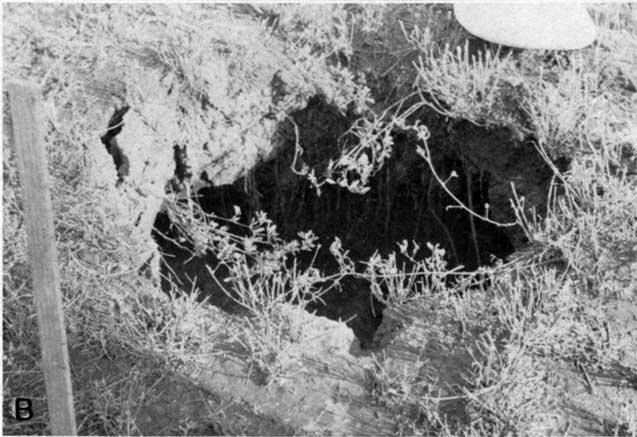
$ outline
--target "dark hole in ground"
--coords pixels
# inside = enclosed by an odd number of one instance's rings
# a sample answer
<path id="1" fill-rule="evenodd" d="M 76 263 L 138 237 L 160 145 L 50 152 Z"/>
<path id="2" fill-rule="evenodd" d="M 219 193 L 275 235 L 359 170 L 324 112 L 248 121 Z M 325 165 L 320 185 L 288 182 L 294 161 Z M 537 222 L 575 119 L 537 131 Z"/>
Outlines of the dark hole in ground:
<path id="1" fill-rule="evenodd" d="M 252 192 L 244 192 L 245 180 L 241 179 L 230 185 L 204 188 L 198 192 L 198 201 L 204 211 L 224 217 L 232 217 L 234 205 L 238 205 L 248 217 L 257 210 L 263 210 L 275 222 L 282 237 L 286 239 L 296 238 L 299 231 L 312 230 L 319 237 L 322 248 L 314 264 L 329 273 L 338 267 L 327 248 L 337 235 L 354 260 L 366 261 L 376 250 L 383 256 L 397 250 L 396 241 L 415 240 L 424 248 L 427 241 L 445 247 L 449 266 L 463 265 L 468 271 L 489 262 L 492 256 L 503 258 L 513 251 L 512 243 L 502 229 L 479 220 L 474 220 L 475 239 L 468 213 L 460 209 L 446 207 L 454 203 L 433 178 L 424 160 L 415 153 L 416 139 L 411 133 L 395 132 L 393 156 L 371 182 L 371 190 L 365 195 L 354 194 L 335 185 L 325 185 L 319 198 L 310 183 L 290 170 L 293 161 L 294 141 L 291 126 L 282 124 L 280 130 L 283 145 L 274 159 L 257 165 L 250 173 Z M 346 278 L 339 289 L 335 289 L 324 296 L 325 305 L 315 304 L 309 309 L 327 318 L 346 320 L 364 346 L 369 345 L 382 318 L 382 305 L 371 296 L 368 281 L 356 278 Z M 205 263 L 216 264 L 214 253 L 207 257 L 192 258 L 190 253 L 160 235 L 176 236 L 166 214 L 160 214 L 156 219 L 154 235 L 164 255 L 163 274 L 181 282 L 185 291 L 191 290 L 193 280 L 211 302 L 227 310 L 237 310 L 232 302 L 209 276 L 205 267 Z M 318 169 L 336 154 L 335 144 L 350 125 L 350 120 L 319 98 L 314 98 L 305 110 L 292 115 L 300 130 L 300 144 L 304 145 L 303 160 Z M 482 205 L 489 202 L 488 195 L 492 176 L 486 171 L 471 171 L 453 149 L 435 156 L 437 172 L 445 179 L 454 171 L 459 175 L 449 185 L 456 196 L 468 203 L 469 198 L 479 214 L 484 212 Z M 306 265 L 312 260 L 309 254 L 299 260 Z M 475 135 L 481 135 L 481 128 L 474 127 Z M 170 287 L 166 280 L 163 287 Z"/>

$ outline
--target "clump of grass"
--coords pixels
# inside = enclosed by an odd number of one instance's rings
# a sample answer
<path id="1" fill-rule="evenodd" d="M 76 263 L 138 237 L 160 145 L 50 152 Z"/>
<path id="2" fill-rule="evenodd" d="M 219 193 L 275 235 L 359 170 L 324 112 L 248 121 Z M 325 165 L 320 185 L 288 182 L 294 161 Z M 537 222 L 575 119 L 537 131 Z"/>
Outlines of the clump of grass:
<path id="1" fill-rule="evenodd" d="M 478 125 L 487 127 L 500 126 L 508 127 L 520 136 L 524 136 L 524 122 L 520 119 L 518 111 L 511 111 L 511 103 L 524 98 L 525 92 L 522 86 L 522 78 L 515 66 L 515 62 L 511 55 L 501 56 L 499 52 L 481 51 L 471 55 L 468 43 L 452 48 L 447 45 L 442 48 L 415 35 L 411 37 L 414 45 L 420 49 L 422 54 L 416 67 L 418 73 L 417 86 L 423 102 L 442 115 L 452 118 L 468 120 Z"/>
<path id="2" fill-rule="evenodd" d="M 194 204 L 194 215 L 186 205 L 174 204 L 170 208 L 170 215 L 182 238 L 195 248 L 193 255 L 214 254 L 218 264 L 208 267 L 211 281 L 215 281 L 228 297 L 243 310 L 236 323 L 221 328 L 225 336 L 239 344 L 248 358 L 267 379 L 275 378 L 289 369 L 284 367 L 295 360 L 288 352 L 290 345 L 300 342 L 302 335 L 302 326 L 298 326 L 293 313 L 287 310 L 288 305 L 303 310 L 310 304 L 321 300 L 322 295 L 337 285 L 341 274 L 327 276 L 311 264 L 305 267 L 297 265 L 296 257 L 302 252 L 318 252 L 317 237 L 311 232 L 299 233 L 299 240 L 286 241 L 280 238 L 275 224 L 261 211 L 246 225 L 240 222 L 241 212 L 237 207 L 235 216 L 227 219 L 204 213 Z"/>
<path id="3" fill-rule="evenodd" d="M 380 301 L 387 305 L 396 306 L 404 304 L 410 300 L 421 296 L 425 293 L 440 293 L 447 290 L 447 279 L 463 267 L 459 266 L 453 269 L 448 269 L 444 250 L 429 243 L 427 245 L 431 255 L 423 260 L 417 259 L 420 247 L 416 242 L 412 242 L 413 247 L 409 251 L 409 244 L 406 240 L 399 244 L 400 252 L 405 259 L 399 263 L 395 252 L 390 254 L 384 259 L 376 252 L 365 264 L 365 271 L 362 276 L 370 281 L 372 294 Z"/>
<path id="4" fill-rule="evenodd" d="M 534 216 L 524 218 L 522 224 L 531 241 L 537 242 L 548 251 L 555 251 L 577 274 L 583 285 L 588 281 L 588 287 L 600 294 L 631 296 L 636 291 L 633 272 L 637 230 L 633 214 L 637 209 L 637 200 L 635 196 L 635 179 L 627 176 L 625 167 L 618 175 L 612 175 L 607 157 L 598 156 L 585 160 L 576 160 L 567 174 L 561 177 L 565 185 L 552 184 L 549 200 L 551 207 L 542 221 Z M 518 214 L 523 217 L 519 212 L 522 204 L 518 202 Z"/>
<path id="5" fill-rule="evenodd" d="M 427 45 L 432 44 L 454 47 L 463 44 L 468 35 L 454 18 L 451 5 L 439 4 L 431 4 L 391 5 L 380 5 L 350 6 L 354 35 L 354 53 L 351 61 L 355 69 L 364 73 L 369 87 L 373 89 L 377 107 L 385 108 L 400 104 L 399 102 L 409 96 L 413 97 L 413 86 L 417 73 L 413 67 L 413 62 L 417 61 L 420 51 L 405 35 L 425 41 Z"/>

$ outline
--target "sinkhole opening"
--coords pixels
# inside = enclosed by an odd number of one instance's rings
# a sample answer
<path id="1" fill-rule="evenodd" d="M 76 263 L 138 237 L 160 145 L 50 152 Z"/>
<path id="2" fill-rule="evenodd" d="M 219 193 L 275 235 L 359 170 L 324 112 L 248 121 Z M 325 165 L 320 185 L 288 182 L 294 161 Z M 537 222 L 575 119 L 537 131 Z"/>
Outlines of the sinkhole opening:
<path id="1" fill-rule="evenodd" d="M 449 268 L 461 265 L 468 271 L 489 263 L 496 257 L 502 259 L 512 253 L 514 245 L 509 235 L 501 228 L 480 220 L 471 220 L 469 214 L 461 208 L 448 208 L 456 203 L 434 178 L 426 162 L 416 152 L 418 140 L 414 134 L 398 131 L 393 133 L 394 147 L 392 156 L 372 179 L 367 194 L 355 194 L 337 185 L 323 185 L 320 197 L 311 183 L 291 170 L 295 154 L 296 138 L 292 124 L 281 123 L 279 130 L 280 146 L 274 158 L 258 164 L 244 177 L 229 185 L 204 187 L 192 196 L 205 212 L 228 218 L 233 216 L 235 205 L 239 207 L 246 221 L 258 211 L 264 211 L 277 226 L 280 236 L 287 240 L 298 238 L 298 232 L 312 230 L 319 239 L 321 249 L 315 254 L 300 255 L 297 261 L 301 266 L 312 264 L 327 273 L 337 271 L 338 265 L 329 250 L 330 243 L 338 236 L 354 261 L 365 261 L 377 251 L 382 257 L 398 250 L 397 242 L 414 240 L 424 247 L 428 241 L 445 249 Z M 187 292 L 195 287 L 200 289 L 203 298 L 227 311 L 237 311 L 236 305 L 210 277 L 206 266 L 218 263 L 214 253 L 193 257 L 189 248 L 176 244 L 177 232 L 166 212 L 157 216 L 153 233 L 162 254 L 163 287 L 169 290 L 171 281 Z M 369 281 L 347 276 L 339 286 L 322 296 L 323 303 L 313 303 L 307 309 L 329 319 L 346 321 L 364 348 L 370 345 L 382 319 L 383 305 L 371 294 Z M 336 145 L 350 126 L 353 119 L 341 114 L 318 96 L 303 110 L 291 116 L 299 130 L 299 143 L 304 146 L 303 160 L 317 169 L 337 154 Z M 484 214 L 485 204 L 495 205 L 489 197 L 493 176 L 489 171 L 467 165 L 467 156 L 443 145 L 446 134 L 444 129 L 431 136 L 442 139 L 431 150 L 437 173 L 446 180 L 454 173 L 458 176 L 449 180 L 448 188 L 462 201 L 473 206 L 477 213 Z M 470 134 L 473 140 L 484 134 L 484 142 L 492 141 L 493 133 L 473 126 Z"/>

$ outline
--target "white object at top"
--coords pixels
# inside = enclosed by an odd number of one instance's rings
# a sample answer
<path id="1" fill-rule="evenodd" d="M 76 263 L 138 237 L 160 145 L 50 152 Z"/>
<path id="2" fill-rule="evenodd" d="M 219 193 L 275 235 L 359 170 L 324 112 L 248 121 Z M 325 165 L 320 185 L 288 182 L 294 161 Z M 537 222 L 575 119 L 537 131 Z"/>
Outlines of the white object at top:
<path id="1" fill-rule="evenodd" d="M 594 24 L 584 7 L 577 4 L 568 3 L 455 3 L 454 8 L 455 16 L 462 26 L 473 35 L 488 41 L 508 46 L 527 49 L 571 50 L 582 48 L 590 44 L 595 40 L 597 32 Z"/>

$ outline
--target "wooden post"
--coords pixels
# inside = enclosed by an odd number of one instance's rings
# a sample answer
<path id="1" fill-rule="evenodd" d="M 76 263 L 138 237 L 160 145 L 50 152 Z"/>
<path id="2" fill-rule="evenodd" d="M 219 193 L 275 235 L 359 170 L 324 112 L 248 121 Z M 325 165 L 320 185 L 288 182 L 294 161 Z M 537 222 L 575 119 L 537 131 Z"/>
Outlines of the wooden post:
<path id="1" fill-rule="evenodd" d="M 43 367 L 51 429 L 53 435 L 77 435 L 76 428 L 64 318 L 60 287 L 60 278 L 56 253 L 52 206 L 50 196 L 50 186 L 44 142 L 44 128 L 42 115 L 41 90 L 36 86 L 22 82 L 13 81 L 6 84 L 9 97 L 12 135 L 20 174 L 22 200 L 27 237 L 28 255 L 32 273 L 33 293 L 37 312 L 40 335 Z"/>

